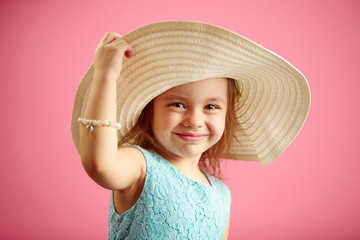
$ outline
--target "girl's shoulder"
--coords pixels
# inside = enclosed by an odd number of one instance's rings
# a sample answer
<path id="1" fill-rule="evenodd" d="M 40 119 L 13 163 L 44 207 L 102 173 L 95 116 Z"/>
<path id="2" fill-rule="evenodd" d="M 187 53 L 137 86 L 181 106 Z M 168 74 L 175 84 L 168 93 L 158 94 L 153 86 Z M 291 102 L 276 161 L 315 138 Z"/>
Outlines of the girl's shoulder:
<path id="1" fill-rule="evenodd" d="M 166 159 L 165 159 L 161 156 L 155 151 L 151 149 L 147 149 L 137 145 L 133 145 L 132 148 L 140 154 L 141 154 L 144 159 L 148 169 L 152 167 L 153 165 L 166 164 L 168 163 Z"/>
<path id="2" fill-rule="evenodd" d="M 207 174 L 207 176 L 213 187 L 223 194 L 224 194 L 224 196 L 230 197 L 231 193 L 230 190 L 224 182 L 218 178 L 212 175 Z"/>
<path id="3" fill-rule="evenodd" d="M 151 157 L 153 157 L 154 153 L 153 155 L 152 151 L 141 147 L 137 145 L 134 145 L 128 148 L 135 149 L 135 151 L 136 151 L 142 154 L 145 159 Z"/>
<path id="4" fill-rule="evenodd" d="M 127 147 L 123 147 L 119 148 L 118 153 L 119 160 L 120 159 L 130 159 L 131 162 L 136 162 L 140 164 L 141 168 L 145 168 L 146 170 L 146 157 L 143 152 L 139 148 L 131 146 Z"/>

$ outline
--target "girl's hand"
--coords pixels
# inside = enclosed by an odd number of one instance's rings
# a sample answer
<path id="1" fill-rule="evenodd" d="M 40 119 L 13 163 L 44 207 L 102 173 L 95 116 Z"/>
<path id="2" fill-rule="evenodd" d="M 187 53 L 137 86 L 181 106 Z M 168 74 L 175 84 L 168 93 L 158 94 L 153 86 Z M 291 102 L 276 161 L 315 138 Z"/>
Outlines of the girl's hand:
<path id="1" fill-rule="evenodd" d="M 130 44 L 129 44 L 123 39 L 121 39 L 121 35 L 114 33 L 107 33 L 99 43 L 97 48 L 95 52 L 94 65 L 94 75 L 97 74 L 108 76 L 118 79 L 120 75 L 124 55 L 127 57 L 131 57 L 133 54 L 133 50 Z"/>

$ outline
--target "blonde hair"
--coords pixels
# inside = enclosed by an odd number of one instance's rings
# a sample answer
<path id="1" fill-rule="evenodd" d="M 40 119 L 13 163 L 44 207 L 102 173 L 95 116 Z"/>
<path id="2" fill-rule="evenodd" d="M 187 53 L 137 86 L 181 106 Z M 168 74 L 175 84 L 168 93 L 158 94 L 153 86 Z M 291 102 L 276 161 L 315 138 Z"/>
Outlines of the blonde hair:
<path id="1" fill-rule="evenodd" d="M 232 143 L 235 139 L 234 133 L 239 127 L 236 113 L 237 111 L 236 106 L 241 94 L 237 83 L 232 79 L 228 79 L 227 105 L 227 109 L 224 132 L 220 140 L 214 145 L 202 154 L 199 163 L 200 168 L 208 173 L 222 179 L 222 175 L 220 165 L 221 164 L 220 157 L 222 153 L 229 151 Z M 145 107 L 142 111 L 135 125 L 119 142 L 119 147 L 125 144 L 138 145 L 143 148 L 148 149 L 152 149 L 161 154 L 162 147 L 155 138 L 151 128 L 151 121 L 153 113 L 153 99 Z"/>

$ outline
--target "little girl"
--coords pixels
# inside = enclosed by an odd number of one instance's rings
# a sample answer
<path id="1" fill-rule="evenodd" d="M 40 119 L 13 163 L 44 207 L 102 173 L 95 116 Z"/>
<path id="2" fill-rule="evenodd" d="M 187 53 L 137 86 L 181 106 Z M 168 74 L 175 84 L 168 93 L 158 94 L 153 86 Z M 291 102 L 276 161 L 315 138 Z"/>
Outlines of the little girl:
<path id="1" fill-rule="evenodd" d="M 75 99 L 72 123 L 72 132 L 75 145 L 79 151 L 84 168 L 90 177 L 102 187 L 112 190 L 108 222 L 110 239 L 227 239 L 229 229 L 230 191 L 219 179 L 220 173 L 219 158 L 260 161 L 264 165 L 269 164 L 290 144 L 300 130 L 307 115 L 310 101 L 309 88 L 303 75 L 279 56 L 237 34 L 216 26 L 194 22 L 159 22 L 139 28 L 123 37 L 115 33 L 107 33 L 96 49 L 94 63 L 80 84 Z"/>

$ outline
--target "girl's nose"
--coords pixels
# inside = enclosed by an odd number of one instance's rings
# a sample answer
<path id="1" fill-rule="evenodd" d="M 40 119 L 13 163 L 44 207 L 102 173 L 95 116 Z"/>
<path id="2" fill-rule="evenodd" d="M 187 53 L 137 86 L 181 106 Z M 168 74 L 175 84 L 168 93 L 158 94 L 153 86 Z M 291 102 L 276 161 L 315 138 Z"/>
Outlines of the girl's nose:
<path id="1" fill-rule="evenodd" d="M 203 120 L 202 112 L 198 110 L 191 110 L 193 111 L 188 111 L 186 115 L 183 123 L 185 127 L 190 127 L 197 128 L 202 127 L 204 123 Z"/>

